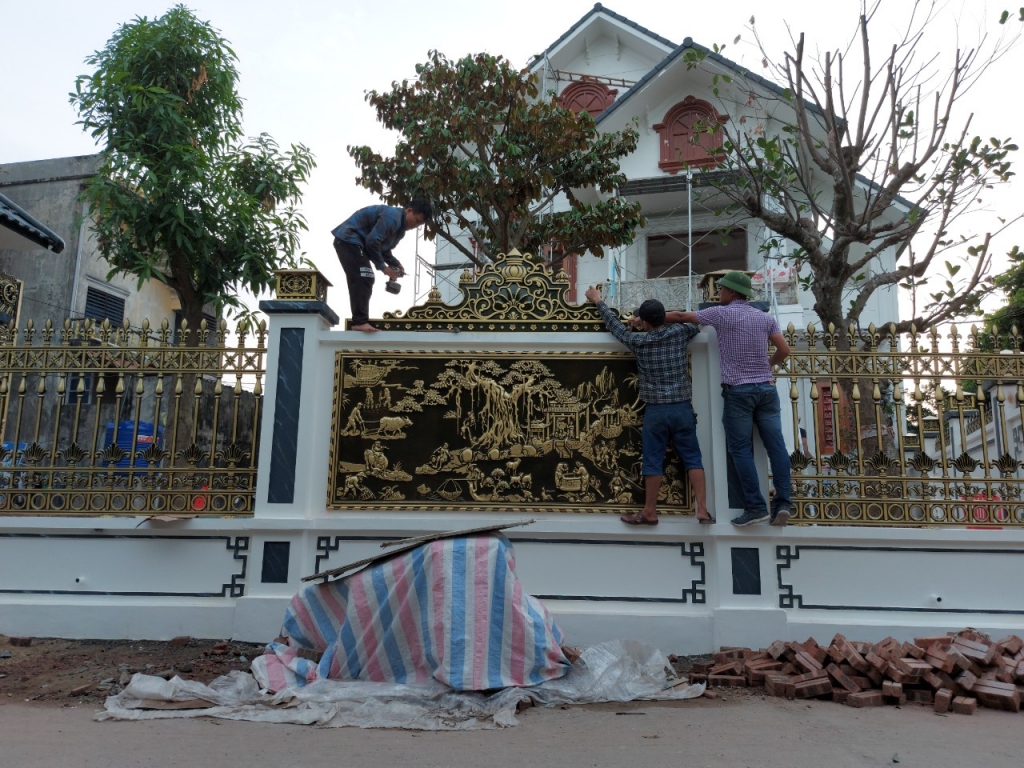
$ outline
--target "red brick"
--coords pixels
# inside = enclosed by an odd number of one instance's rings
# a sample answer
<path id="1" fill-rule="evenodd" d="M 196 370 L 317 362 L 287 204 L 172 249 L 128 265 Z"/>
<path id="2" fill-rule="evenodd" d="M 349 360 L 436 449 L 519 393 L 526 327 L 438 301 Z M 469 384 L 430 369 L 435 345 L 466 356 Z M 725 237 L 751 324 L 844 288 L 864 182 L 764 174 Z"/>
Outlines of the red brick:
<path id="1" fill-rule="evenodd" d="M 742 662 L 737 660 L 717 664 L 709 670 L 709 675 L 739 675 L 742 670 Z"/>
<path id="2" fill-rule="evenodd" d="M 794 659 L 794 664 L 808 672 L 820 670 L 824 667 L 820 662 L 805 651 L 800 651 Z"/>
<path id="3" fill-rule="evenodd" d="M 978 679 L 974 674 L 969 671 L 965 671 L 956 677 L 957 683 L 966 691 L 971 691 L 976 683 Z"/>
<path id="4" fill-rule="evenodd" d="M 707 681 L 708 685 L 715 687 L 747 687 L 747 682 L 746 677 L 730 675 L 709 675 Z"/>
<path id="5" fill-rule="evenodd" d="M 723 647 L 721 651 L 711 654 L 715 664 L 723 664 L 740 660 L 744 658 L 743 654 L 744 650 L 750 650 L 741 648 L 731 648 L 727 649 Z"/>
<path id="6" fill-rule="evenodd" d="M 808 698 L 827 695 L 831 696 L 833 692 L 833 686 L 826 676 L 822 678 L 802 681 L 795 684 L 795 694 L 797 698 Z"/>
<path id="7" fill-rule="evenodd" d="M 1004 652 L 1012 656 L 1022 649 L 1024 646 L 1024 640 L 1020 637 L 1016 635 L 1011 635 L 996 641 L 996 644 L 1004 649 Z"/>
<path id="8" fill-rule="evenodd" d="M 901 650 L 904 655 L 918 659 L 923 659 L 925 655 L 925 649 L 922 648 L 910 642 L 904 642 L 901 646 Z"/>
<path id="9" fill-rule="evenodd" d="M 914 644 L 920 647 L 927 649 L 936 644 L 942 647 L 947 646 L 950 642 L 950 636 L 930 636 L 928 637 L 920 637 L 914 638 Z"/>
<path id="10" fill-rule="evenodd" d="M 884 699 L 881 692 L 872 690 L 849 694 L 846 701 L 846 705 L 859 708 L 884 705 Z"/>
<path id="11" fill-rule="evenodd" d="M 795 685 L 788 676 L 775 673 L 768 673 L 765 679 L 765 688 L 771 695 L 779 697 L 795 698 Z"/>
<path id="12" fill-rule="evenodd" d="M 873 652 L 865 655 L 865 659 L 878 673 L 884 673 L 887 667 L 889 662 L 884 658 Z"/>
<path id="13" fill-rule="evenodd" d="M 865 676 L 849 675 L 850 678 L 860 689 L 865 690 L 872 689 L 874 685 L 873 681 L 869 678 Z"/>
<path id="14" fill-rule="evenodd" d="M 831 679 L 837 684 L 849 692 L 858 692 L 862 688 L 857 684 L 835 664 L 830 664 L 826 669 Z"/>
<path id="15" fill-rule="evenodd" d="M 952 711 L 958 714 L 971 715 L 975 714 L 977 707 L 977 700 L 972 697 L 957 696 L 952 700 Z"/>
<path id="16" fill-rule="evenodd" d="M 885 697 L 901 697 L 904 693 L 902 684 L 890 681 L 883 681 L 882 692 Z"/>
<path id="17" fill-rule="evenodd" d="M 923 689 L 905 689 L 908 700 L 923 704 L 932 704 L 934 700 L 934 694 L 931 690 Z"/>
<path id="18" fill-rule="evenodd" d="M 947 673 L 951 673 L 955 667 L 955 661 L 947 652 L 936 645 L 928 648 L 924 658 L 933 668 L 938 669 Z"/>
<path id="19" fill-rule="evenodd" d="M 953 691 L 942 687 L 934 696 L 933 708 L 936 713 L 944 713 L 948 711 L 953 697 Z"/>
<path id="20" fill-rule="evenodd" d="M 953 647 L 957 649 L 963 655 L 982 664 L 990 664 L 995 655 L 995 646 L 990 644 L 966 637 L 960 636 L 953 639 Z"/>
<path id="21" fill-rule="evenodd" d="M 847 703 L 847 700 L 851 692 L 838 688 L 834 688 L 832 696 L 832 700 L 837 703 L 843 704 Z"/>
<path id="22" fill-rule="evenodd" d="M 786 643 L 780 640 L 777 640 L 771 644 L 767 650 L 768 655 L 775 659 L 779 659 L 786 653 L 787 649 Z"/>
<path id="23" fill-rule="evenodd" d="M 983 706 L 1017 712 L 1020 711 L 1020 696 L 1015 685 L 1003 682 L 978 680 L 972 691 L 979 702 Z"/>

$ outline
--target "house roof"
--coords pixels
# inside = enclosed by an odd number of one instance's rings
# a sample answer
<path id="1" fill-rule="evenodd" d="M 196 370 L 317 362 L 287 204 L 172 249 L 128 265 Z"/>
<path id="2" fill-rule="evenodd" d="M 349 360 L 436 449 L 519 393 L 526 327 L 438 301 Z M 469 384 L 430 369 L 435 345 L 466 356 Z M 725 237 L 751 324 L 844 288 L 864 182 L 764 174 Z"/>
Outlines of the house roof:
<path id="1" fill-rule="evenodd" d="M 532 68 L 536 63 L 552 52 L 592 17 L 599 14 L 605 15 L 635 29 L 640 33 L 668 47 L 675 48 L 676 44 L 664 38 L 652 31 L 605 7 L 600 3 L 595 3 L 594 7 L 573 25 L 555 41 L 545 49 L 543 53 L 537 56 L 528 64 Z"/>
<path id="2" fill-rule="evenodd" d="M 623 104 L 642 89 L 688 50 L 692 49 L 739 75 L 780 96 L 784 94 L 785 88 L 700 44 L 687 37 L 683 42 L 664 58 L 650 71 L 612 104 L 596 117 L 595 121 L 599 123 L 617 110 Z M 857 181 L 877 192 L 881 190 L 881 186 L 863 174 L 856 174 Z M 897 194 L 893 202 L 909 211 L 918 207 L 911 201 Z M 820 107 L 809 100 L 807 104 L 810 111 L 822 115 Z"/>
<path id="3" fill-rule="evenodd" d="M 34 243 L 55 253 L 61 253 L 66 245 L 61 237 L 30 215 L 23 209 L 4 195 L 0 193 L 0 226 L 8 229 Z"/>

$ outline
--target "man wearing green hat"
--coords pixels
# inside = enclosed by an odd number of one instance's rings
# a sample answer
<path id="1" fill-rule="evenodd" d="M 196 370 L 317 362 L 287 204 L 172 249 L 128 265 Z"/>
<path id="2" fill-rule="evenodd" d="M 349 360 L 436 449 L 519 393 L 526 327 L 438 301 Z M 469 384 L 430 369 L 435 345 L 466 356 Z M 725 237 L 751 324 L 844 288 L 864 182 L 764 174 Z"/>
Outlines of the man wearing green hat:
<path id="1" fill-rule="evenodd" d="M 750 305 L 747 300 L 753 294 L 750 277 L 741 271 L 731 271 L 717 281 L 721 305 L 692 312 L 673 311 L 666 313 L 666 323 L 694 323 L 715 327 L 718 336 L 724 404 L 723 419 L 728 455 L 735 469 L 744 504 L 743 514 L 730 521 L 737 526 L 746 526 L 768 520 L 771 525 L 785 526 L 792 514 L 790 462 L 782 431 L 781 406 L 772 369 L 789 355 L 790 348 L 773 316 Z M 753 456 L 753 432 L 755 425 L 767 451 L 776 492 L 770 509 L 763 496 Z M 769 342 L 776 348 L 770 359 L 767 351 Z"/>

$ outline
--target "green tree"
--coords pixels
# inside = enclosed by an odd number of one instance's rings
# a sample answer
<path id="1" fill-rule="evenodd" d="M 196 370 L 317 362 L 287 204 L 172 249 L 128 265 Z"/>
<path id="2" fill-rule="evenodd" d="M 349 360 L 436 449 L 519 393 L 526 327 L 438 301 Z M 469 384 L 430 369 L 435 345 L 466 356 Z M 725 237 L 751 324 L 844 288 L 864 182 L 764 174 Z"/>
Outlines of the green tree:
<path id="1" fill-rule="evenodd" d="M 453 62 L 437 51 L 430 51 L 428 61 L 416 67 L 416 80 L 394 83 L 388 92 L 369 91 L 366 100 L 376 109 L 379 122 L 400 134 L 393 156 L 384 157 L 365 145 L 347 148 L 361 170 L 357 182 L 398 205 L 417 195 L 431 200 L 436 212 L 430 229 L 478 264 L 512 248 L 538 255 L 545 244 L 558 244 L 548 259 L 557 264 L 565 254 L 588 252 L 600 256 L 604 248 L 629 244 L 637 227 L 643 224 L 638 205 L 612 195 L 625 178 L 619 170 L 619 160 L 634 151 L 639 136 L 634 129 L 601 135 L 590 115 L 561 109 L 552 94 L 539 94 L 536 76 L 514 67 L 502 57 L 478 53 Z M 594 188 L 608 198 L 586 203 L 573 191 Z M 458 235 L 466 232 L 478 245 L 480 257 Z M 552 204 L 562 195 L 569 206 Z"/>
<path id="2" fill-rule="evenodd" d="M 804 273 L 803 286 L 813 293 L 817 317 L 842 329 L 858 322 L 875 292 L 897 286 L 911 291 L 911 316 L 896 324 L 899 330 L 922 329 L 959 317 L 978 314 L 983 299 L 995 288 L 990 278 L 992 240 L 1021 216 L 992 222 L 987 232 L 971 218 L 983 196 L 1012 177 L 1011 156 L 1018 147 L 1007 139 L 971 136 L 972 115 L 961 115 L 956 106 L 988 69 L 1018 42 L 1019 31 L 1008 32 L 992 42 L 983 36 L 976 47 L 947 51 L 928 50 L 929 30 L 943 6 L 916 2 L 908 6 L 909 23 L 888 47 L 869 31 L 881 0 L 863 6 L 852 39 L 817 56 L 810 54 L 802 34 L 780 58 L 772 58 L 752 27 L 765 69 L 782 87 L 766 87 L 763 78 L 729 64 L 719 52 L 695 47 L 686 52 L 689 67 L 705 72 L 711 93 L 734 118 L 705 128 L 723 131 L 723 144 L 717 155 L 732 173 L 713 184 L 740 214 L 755 218 L 776 234 L 764 247 L 775 251 L 786 238 L 797 247 L 787 255 Z M 894 213 L 894 204 L 905 205 L 906 213 Z M 896 253 L 894 264 L 885 255 Z"/>
<path id="3" fill-rule="evenodd" d="M 78 77 L 70 101 L 78 110 L 82 127 L 105 146 L 100 174 L 87 181 L 81 197 L 88 205 L 99 247 L 114 273 L 137 275 L 140 284 L 155 277 L 177 291 L 188 326 L 197 330 L 206 304 L 212 304 L 219 312 L 227 306 L 246 314 L 235 292 L 244 289 L 257 293 L 274 285 L 273 270 L 297 266 L 298 234 L 307 227 L 296 207 L 301 198 L 300 186 L 316 163 L 308 149 L 298 144 L 283 152 L 266 133 L 246 141 L 242 133 L 242 103 L 237 91 L 236 56 L 225 39 L 209 23 L 198 20 L 189 9 L 179 4 L 155 20 L 142 17 L 120 26 L 104 48 L 85 59 L 96 71 Z"/>

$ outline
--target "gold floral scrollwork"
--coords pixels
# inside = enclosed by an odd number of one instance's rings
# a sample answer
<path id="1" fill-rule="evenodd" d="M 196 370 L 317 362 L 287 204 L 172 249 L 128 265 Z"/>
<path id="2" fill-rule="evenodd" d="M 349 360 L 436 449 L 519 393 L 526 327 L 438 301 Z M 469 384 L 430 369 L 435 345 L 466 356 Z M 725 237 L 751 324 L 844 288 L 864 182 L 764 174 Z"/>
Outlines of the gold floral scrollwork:
<path id="1" fill-rule="evenodd" d="M 565 298 L 570 285 L 564 273 L 553 274 L 545 264 L 513 250 L 506 254 L 502 254 L 474 275 L 467 270 L 460 279 L 461 301 L 453 305 L 441 303 L 439 293 L 432 291 L 427 303 L 413 307 L 406 312 L 385 313 L 379 327 L 391 330 L 454 330 L 512 332 L 561 331 L 603 331 L 606 325 L 592 304 L 572 305 Z"/>
<path id="2" fill-rule="evenodd" d="M 275 272 L 277 279 L 276 298 L 280 300 L 327 301 L 327 289 L 331 284 L 318 270 L 279 270 Z"/>
<path id="3" fill-rule="evenodd" d="M 812 464 L 812 460 L 800 451 L 796 450 L 790 456 L 791 469 L 799 473 Z"/>

